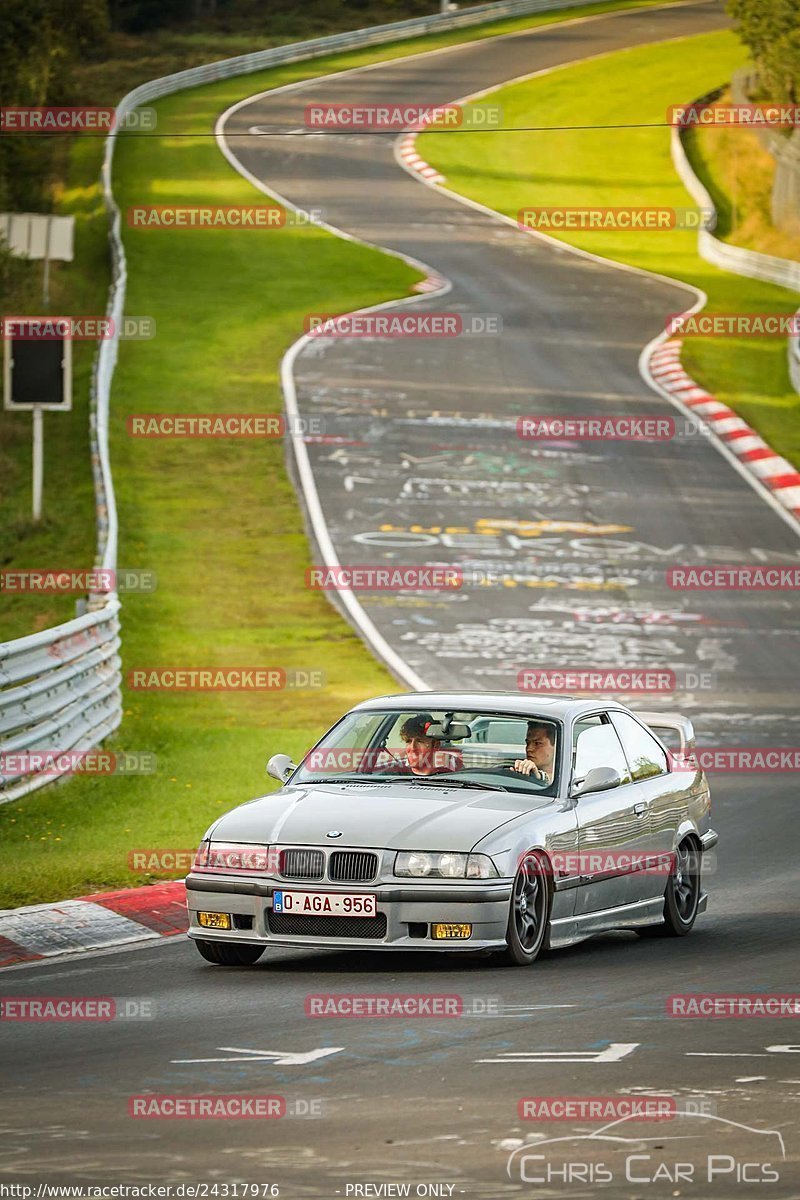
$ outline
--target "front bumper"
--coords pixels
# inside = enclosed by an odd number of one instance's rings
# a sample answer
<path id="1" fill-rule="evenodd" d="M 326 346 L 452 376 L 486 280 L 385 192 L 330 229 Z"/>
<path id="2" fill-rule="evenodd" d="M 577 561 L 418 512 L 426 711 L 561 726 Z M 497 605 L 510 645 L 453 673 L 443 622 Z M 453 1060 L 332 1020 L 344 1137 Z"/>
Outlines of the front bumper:
<path id="1" fill-rule="evenodd" d="M 504 948 L 512 884 L 510 880 L 472 882 L 455 886 L 441 883 L 353 885 L 311 884 L 210 876 L 192 872 L 186 879 L 190 939 L 338 949 L 369 949 L 454 952 Z M 277 933 L 269 928 L 273 891 L 289 889 L 334 894 L 375 894 L 378 914 L 386 917 L 385 933 L 379 937 L 325 936 L 327 918 L 316 919 L 313 933 Z M 473 933 L 469 939 L 433 939 L 430 935 L 431 923 L 471 923 Z M 237 928 L 229 930 L 211 929 L 198 925 L 197 911 L 228 912 Z"/>

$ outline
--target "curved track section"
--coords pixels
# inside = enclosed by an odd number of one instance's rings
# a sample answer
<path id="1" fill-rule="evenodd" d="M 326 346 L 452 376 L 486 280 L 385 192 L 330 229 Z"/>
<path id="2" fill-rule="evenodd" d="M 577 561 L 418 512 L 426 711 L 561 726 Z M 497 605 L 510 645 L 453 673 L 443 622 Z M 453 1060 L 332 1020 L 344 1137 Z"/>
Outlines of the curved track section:
<path id="1" fill-rule="evenodd" d="M 721 838 L 708 909 L 690 938 L 657 943 L 626 934 L 600 937 L 514 972 L 481 960 L 277 949 L 252 969 L 224 971 L 203 964 L 192 946 L 179 939 L 130 951 L 11 969 L 4 976 L 4 996 L 91 995 L 150 1000 L 153 1020 L 70 1025 L 2 1022 L 8 1101 L 1 1175 L 62 1183 L 251 1182 L 277 1186 L 282 1198 L 409 1195 L 486 1197 L 517 1196 L 793 1196 L 800 1182 L 797 1039 L 788 1020 L 677 1020 L 665 1015 L 670 993 L 798 992 L 797 794 L 790 774 L 715 776 L 714 824 Z M 592 19 L 397 62 L 254 99 L 227 116 L 225 132 L 231 151 L 262 185 L 304 207 L 324 206 L 331 225 L 427 263 L 452 283 L 450 294 L 427 299 L 426 308 L 502 314 L 504 337 L 453 341 L 317 341 L 297 347 L 294 358 L 298 410 L 324 418 L 343 444 L 304 447 L 330 543 L 321 549 L 343 562 L 451 563 L 519 574 L 521 585 L 468 590 L 461 596 L 400 595 L 387 605 L 359 598 L 380 636 L 427 684 L 515 686 L 517 668 L 535 664 L 702 664 L 715 675 L 714 688 L 672 696 L 667 706 L 693 709 L 706 744 L 779 745 L 796 740 L 797 611 L 791 593 L 671 593 L 663 572 L 676 562 L 797 562 L 797 541 L 788 526 L 703 439 L 644 445 L 581 443 L 532 447 L 514 437 L 520 413 L 675 412 L 640 382 L 637 356 L 685 294 L 675 285 L 612 268 L 531 238 L 415 182 L 396 165 L 388 138 L 248 138 L 250 125 L 301 126 L 304 102 L 383 98 L 440 101 L 598 52 L 719 27 L 718 7 L 703 3 Z M 634 1144 L 585 1140 L 595 1126 L 579 1120 L 538 1126 L 518 1119 L 523 1096 L 634 1096 L 646 1091 L 690 1102 L 707 1117 L 636 1129 Z M 294 1117 L 317 1113 L 319 1121 L 136 1121 L 126 1116 L 130 1096 L 149 1094 L 283 1094 Z M 304 1014 L 309 992 L 459 995 L 468 1014 L 456 1020 L 314 1020 Z M 699 1135 L 702 1152 L 780 1168 L 778 1184 L 674 1179 L 674 1170 Z M 575 1137 L 576 1176 L 536 1186 L 541 1161 L 507 1166 L 512 1149 L 542 1134 Z M 613 1187 L 599 1187 L 601 1165 L 613 1167 Z"/>
<path id="2" fill-rule="evenodd" d="M 219 123 L 228 156 L 245 174 L 299 208 L 322 207 L 330 227 L 424 263 L 451 282 L 449 294 L 425 298 L 424 311 L 500 315 L 503 336 L 425 339 L 305 339 L 291 351 L 292 388 L 300 415 L 324 416 L 330 442 L 302 447 L 324 519 L 315 523 L 321 561 L 389 565 L 448 563 L 462 567 L 471 584 L 455 592 L 352 596 L 349 615 L 358 621 L 358 608 L 404 666 L 396 674 L 435 686 L 516 688 L 519 669 L 535 666 L 659 666 L 677 670 L 681 691 L 671 701 L 691 710 L 790 710 L 798 662 L 794 612 L 783 593 L 677 593 L 666 582 L 666 570 L 679 563 L 797 562 L 798 538 L 704 437 L 685 433 L 666 443 L 579 442 L 536 444 L 518 439 L 515 424 L 521 414 L 676 416 L 675 410 L 645 387 L 637 368 L 640 351 L 663 328 L 664 314 L 686 305 L 687 291 L 679 285 L 564 250 L 411 179 L 395 162 L 391 137 L 370 134 L 310 137 L 302 133 L 305 104 L 392 100 L 437 104 L 592 55 L 721 27 L 725 20 L 716 4 L 700 3 L 586 19 L 330 77 L 262 95 L 235 106 Z M 417 298 L 393 305 L 398 313 L 421 308 Z"/>

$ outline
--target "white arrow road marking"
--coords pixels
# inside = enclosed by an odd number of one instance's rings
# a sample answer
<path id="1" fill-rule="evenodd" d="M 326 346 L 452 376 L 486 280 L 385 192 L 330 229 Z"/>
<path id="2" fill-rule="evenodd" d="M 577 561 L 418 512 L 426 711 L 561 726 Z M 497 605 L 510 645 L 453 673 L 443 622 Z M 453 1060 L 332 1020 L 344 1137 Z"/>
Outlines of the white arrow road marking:
<path id="1" fill-rule="evenodd" d="M 532 1051 L 504 1052 L 498 1058 L 474 1060 L 479 1063 L 496 1063 L 500 1064 L 517 1063 L 525 1064 L 554 1062 L 563 1063 L 589 1063 L 616 1062 L 631 1054 L 639 1045 L 639 1043 L 610 1043 L 603 1051 Z"/>
<path id="2" fill-rule="evenodd" d="M 785 1045 L 780 1044 L 765 1047 L 768 1052 L 783 1053 L 795 1053 L 800 1054 L 800 1045 L 790 1044 Z"/>
<path id="3" fill-rule="evenodd" d="M 345 1047 L 333 1047 L 321 1048 L 305 1052 L 287 1052 L 272 1050 L 259 1050 L 228 1047 L 217 1048 L 235 1057 L 220 1057 L 175 1060 L 171 1060 L 172 1063 L 183 1064 L 194 1064 L 240 1062 L 264 1062 L 279 1066 L 293 1066 L 304 1065 L 342 1051 Z"/>
<path id="4" fill-rule="evenodd" d="M 343 483 L 345 490 L 349 492 L 353 491 L 356 483 L 363 483 L 369 485 L 374 485 L 377 481 L 370 477 L 366 477 L 355 475 L 348 475 L 344 477 Z"/>

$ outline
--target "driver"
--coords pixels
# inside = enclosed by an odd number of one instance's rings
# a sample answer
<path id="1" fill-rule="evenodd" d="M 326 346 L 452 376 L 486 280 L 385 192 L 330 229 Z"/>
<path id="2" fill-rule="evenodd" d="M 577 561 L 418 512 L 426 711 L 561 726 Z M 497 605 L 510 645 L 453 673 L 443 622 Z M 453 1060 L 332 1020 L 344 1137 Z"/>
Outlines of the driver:
<path id="1" fill-rule="evenodd" d="M 542 783 L 552 783 L 555 767 L 555 743 L 556 737 L 555 726 L 549 723 L 529 720 L 526 735 L 526 757 L 515 761 L 511 770 L 526 776 L 531 776 Z"/>
<path id="2" fill-rule="evenodd" d="M 441 749 L 441 738 L 428 737 L 428 729 L 436 723 L 431 713 L 418 713 L 406 719 L 400 729 L 400 736 L 406 747 L 405 760 L 397 764 L 394 770 L 405 773 L 408 769 L 415 776 L 427 776 L 448 773 L 461 767 L 460 756 L 457 752 Z"/>

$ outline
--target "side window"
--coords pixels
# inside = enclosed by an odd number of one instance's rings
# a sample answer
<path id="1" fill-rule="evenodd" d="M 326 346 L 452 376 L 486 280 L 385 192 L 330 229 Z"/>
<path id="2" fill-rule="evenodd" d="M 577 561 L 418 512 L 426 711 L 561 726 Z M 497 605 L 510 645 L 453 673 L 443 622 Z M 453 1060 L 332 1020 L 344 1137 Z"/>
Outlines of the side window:
<path id="1" fill-rule="evenodd" d="M 575 743 L 575 757 L 573 781 L 580 782 L 585 778 L 589 770 L 596 767 L 609 767 L 618 771 L 623 784 L 631 782 L 630 772 L 617 733 L 610 723 L 601 723 L 599 718 L 591 718 L 577 723 L 574 729 Z"/>
<path id="2" fill-rule="evenodd" d="M 611 714 L 612 720 L 620 735 L 634 780 L 640 780 L 668 773 L 668 762 L 666 753 L 651 734 L 628 714 L 615 712 Z"/>

